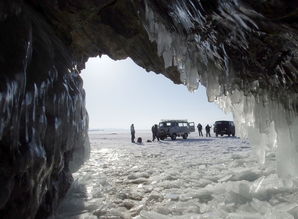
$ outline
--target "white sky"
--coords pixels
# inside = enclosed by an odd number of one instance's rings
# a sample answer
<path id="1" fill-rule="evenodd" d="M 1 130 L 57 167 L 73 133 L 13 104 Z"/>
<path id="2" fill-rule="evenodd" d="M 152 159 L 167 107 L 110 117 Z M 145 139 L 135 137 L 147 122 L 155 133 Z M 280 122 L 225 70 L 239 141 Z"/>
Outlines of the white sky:
<path id="1" fill-rule="evenodd" d="M 216 104 L 208 102 L 205 88 L 201 85 L 198 90 L 192 93 L 188 91 L 184 85 L 176 85 L 162 74 L 158 75 L 153 72 L 147 72 L 142 68 L 138 66 L 130 59 L 115 61 L 106 56 L 99 58 L 90 58 L 86 65 L 86 69 L 82 71 L 81 76 L 84 82 L 84 87 L 86 91 L 86 105 L 89 115 L 89 129 L 129 129 L 130 124 L 134 123 L 136 129 L 150 129 L 153 124 L 157 123 L 162 119 L 186 119 L 204 125 L 208 124 L 212 125 L 216 120 L 233 120 L 231 114 L 225 114 Z"/>

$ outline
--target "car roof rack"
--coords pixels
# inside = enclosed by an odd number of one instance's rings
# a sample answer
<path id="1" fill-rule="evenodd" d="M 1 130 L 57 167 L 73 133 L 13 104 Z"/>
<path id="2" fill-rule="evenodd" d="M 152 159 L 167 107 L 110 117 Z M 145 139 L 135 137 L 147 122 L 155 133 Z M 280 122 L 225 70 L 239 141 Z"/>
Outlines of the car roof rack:
<path id="1" fill-rule="evenodd" d="M 188 120 L 186 119 L 179 120 L 175 119 L 162 119 L 161 122 L 188 122 Z"/>

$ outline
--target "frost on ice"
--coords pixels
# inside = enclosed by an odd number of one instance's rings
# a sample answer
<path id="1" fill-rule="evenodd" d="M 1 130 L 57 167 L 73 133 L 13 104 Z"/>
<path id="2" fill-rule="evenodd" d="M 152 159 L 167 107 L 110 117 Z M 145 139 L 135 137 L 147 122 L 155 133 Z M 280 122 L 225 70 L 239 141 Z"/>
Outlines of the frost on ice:
<path id="1" fill-rule="evenodd" d="M 227 53 L 227 48 L 236 47 L 244 54 L 248 52 L 249 44 L 248 33 L 260 36 L 265 33 L 258 30 L 258 25 L 244 14 L 252 15 L 256 17 L 261 16 L 253 11 L 245 10 L 239 6 L 239 1 L 228 1 L 218 6 L 218 14 L 214 13 L 208 17 L 199 1 L 196 6 L 190 4 L 186 6 L 183 0 L 169 6 L 170 14 L 174 27 L 170 29 L 162 17 L 153 10 L 151 1 L 146 1 L 146 28 L 151 40 L 156 42 L 159 55 L 163 57 L 166 66 L 177 66 L 181 80 L 191 90 L 195 90 L 201 82 L 207 89 L 208 100 L 219 104 L 222 109 L 233 113 L 236 124 L 238 136 L 248 137 L 254 146 L 260 162 L 264 164 L 267 151 L 276 150 L 278 174 L 284 179 L 288 180 L 294 177 L 298 177 L 298 118 L 295 106 L 298 97 L 297 93 L 292 97 L 270 93 L 270 86 L 265 91 L 260 84 L 262 78 L 253 82 L 238 81 L 236 75 L 242 73 L 235 70 Z M 224 38 L 210 26 L 218 23 L 231 33 Z M 272 85 L 282 83 L 277 77 L 272 76 L 268 82 Z M 284 70 L 279 65 L 278 67 L 283 75 Z"/>

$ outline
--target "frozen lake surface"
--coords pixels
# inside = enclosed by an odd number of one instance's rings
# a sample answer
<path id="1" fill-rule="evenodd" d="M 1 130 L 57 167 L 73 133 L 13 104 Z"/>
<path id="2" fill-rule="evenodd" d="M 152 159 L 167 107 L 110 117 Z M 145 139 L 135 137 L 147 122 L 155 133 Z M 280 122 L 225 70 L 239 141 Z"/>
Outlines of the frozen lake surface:
<path id="1" fill-rule="evenodd" d="M 78 172 L 74 174 L 75 181 L 65 200 L 61 204 L 54 218 L 59 219 L 65 218 L 78 219 L 96 218 L 107 219 L 127 219 L 131 218 L 142 219 L 164 219 L 168 218 L 187 219 L 215 218 L 244 219 L 264 218 L 273 219 L 298 219 L 298 187 L 295 181 L 291 183 L 278 179 L 275 169 L 275 153 L 268 153 L 266 165 L 260 165 L 257 160 L 249 143 L 244 139 L 228 137 L 211 138 L 199 137 L 197 133 L 192 133 L 186 141 L 179 138 L 175 141 L 167 140 L 159 142 L 146 142 L 147 139 L 151 139 L 151 132 L 136 133 L 136 137 L 141 136 L 143 140 L 143 145 L 130 143 L 130 134 L 121 132 L 90 132 L 91 152 L 91 157 Z"/>

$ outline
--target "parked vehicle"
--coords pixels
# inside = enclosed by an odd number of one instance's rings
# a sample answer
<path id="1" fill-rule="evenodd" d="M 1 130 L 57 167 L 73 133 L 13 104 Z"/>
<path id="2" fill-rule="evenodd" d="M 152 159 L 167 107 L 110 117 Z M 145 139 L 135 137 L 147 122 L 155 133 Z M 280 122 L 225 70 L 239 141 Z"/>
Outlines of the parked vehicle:
<path id="1" fill-rule="evenodd" d="M 161 140 L 163 140 L 169 137 L 173 140 L 176 140 L 177 137 L 182 137 L 183 139 L 187 139 L 190 132 L 195 132 L 195 126 L 194 122 L 189 122 L 186 120 L 162 120 L 159 124 L 159 133 L 158 133 Z"/>
<path id="2" fill-rule="evenodd" d="M 216 135 L 217 138 L 219 134 L 220 135 L 223 136 L 225 134 L 229 136 L 231 136 L 229 135 L 235 136 L 235 126 L 233 121 L 216 121 L 214 125 L 214 132 Z"/>

